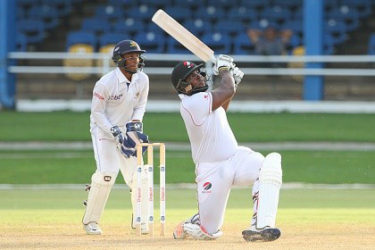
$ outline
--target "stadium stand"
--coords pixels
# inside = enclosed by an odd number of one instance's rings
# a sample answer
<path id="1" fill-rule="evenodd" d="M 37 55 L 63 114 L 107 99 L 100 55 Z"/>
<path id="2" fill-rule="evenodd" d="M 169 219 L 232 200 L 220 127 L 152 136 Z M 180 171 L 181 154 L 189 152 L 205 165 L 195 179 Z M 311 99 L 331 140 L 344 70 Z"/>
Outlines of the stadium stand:
<path id="1" fill-rule="evenodd" d="M 146 34 L 150 30 L 162 36 L 162 53 L 191 53 L 149 21 L 152 12 L 145 19 L 132 12 L 141 6 L 147 6 L 151 9 L 161 7 L 172 14 L 174 9 L 182 8 L 191 15 L 189 19 L 182 19 L 184 26 L 202 39 L 204 34 L 211 34 L 219 29 L 223 25 L 221 21 L 240 21 L 245 28 L 271 22 L 263 16 L 265 10 L 277 6 L 290 12 L 290 16 L 278 27 L 282 29 L 293 29 L 293 35 L 288 48 L 293 55 L 304 55 L 303 12 L 302 0 L 173 0 L 169 1 L 121 0 L 17 0 L 17 21 L 29 20 L 33 10 L 46 5 L 55 10 L 53 15 L 58 22 L 57 26 L 53 28 L 47 28 L 48 24 L 43 19 L 43 40 L 30 44 L 27 34 L 20 30 L 16 42 L 18 51 L 69 51 L 68 40 L 70 45 L 85 42 L 80 38 L 72 42 L 69 33 L 84 32 L 83 25 L 85 19 L 98 19 L 110 24 L 107 31 L 99 32 L 91 36 L 90 42 L 76 51 L 86 51 L 110 53 L 113 45 L 118 40 L 128 38 L 135 39 L 138 34 Z M 324 7 L 326 11 L 325 22 L 331 19 L 342 22 L 341 12 L 332 18 L 333 13 L 348 8 L 350 12 L 357 12 L 358 26 L 352 30 L 348 29 L 350 21 L 345 23 L 345 41 L 337 42 L 332 34 L 325 32 L 324 37 L 324 44 L 323 49 L 325 54 L 351 55 L 370 54 L 374 55 L 374 39 L 370 39 L 370 31 L 375 31 L 375 0 L 324 0 Z M 93 84 L 97 79 L 96 75 L 85 76 L 72 81 L 57 74 L 36 75 L 22 74 L 17 75 L 20 98 L 37 98 L 38 96 L 54 98 L 90 98 Z M 241 92 L 237 98 L 247 99 L 276 98 L 285 98 L 296 99 L 300 98 L 301 83 L 295 84 L 290 76 L 279 76 L 271 77 L 246 75 L 245 82 L 241 87 Z M 368 91 L 354 92 L 359 90 L 358 84 L 362 84 L 350 77 L 328 77 L 330 83 L 328 90 L 332 91 L 337 87 L 341 89 L 348 85 L 341 95 L 327 93 L 328 98 L 333 96 L 337 99 L 352 98 L 368 98 L 373 89 L 373 78 L 358 77 L 365 83 Z M 246 34 L 240 32 L 236 34 L 229 35 L 229 50 L 222 53 L 238 55 L 254 55 L 254 46 L 249 40 Z M 169 76 L 151 75 L 150 94 L 151 98 L 175 98 L 173 90 L 166 87 L 165 83 L 169 80 Z M 207 19 L 197 14 L 199 10 L 211 6 L 223 11 L 225 16 L 220 19 Z M 48 65 L 51 61 L 45 60 L 33 61 L 26 59 L 22 59 L 23 65 Z M 109 15 L 98 10 L 106 6 L 112 6 L 116 14 Z M 161 65 L 166 65 L 167 62 L 146 61 L 146 68 Z M 86 64 L 79 63 L 80 66 L 90 65 L 101 66 L 102 60 L 93 60 Z M 237 66 L 244 67 L 252 67 L 254 63 L 241 63 Z M 350 67 L 362 67 L 358 64 L 346 64 Z M 326 63 L 327 67 L 335 68 L 334 63 Z M 45 87 L 47 81 L 51 82 L 50 86 Z M 37 21 L 40 17 L 32 16 Z M 164 93 L 172 93 L 170 97 Z M 132 24 L 127 27 L 126 22 Z"/>
<path id="2" fill-rule="evenodd" d="M 93 1 L 81 0 L 17 0 L 18 10 L 17 9 L 18 30 L 26 39 L 20 38 L 18 48 L 24 50 L 31 44 L 40 44 L 56 26 L 66 25 L 63 20 L 73 12 L 77 12 L 77 8 L 82 2 L 93 7 L 91 11 L 82 13 L 82 17 L 75 17 L 79 22 L 77 29 L 71 29 L 67 32 L 65 46 L 67 50 L 69 33 L 73 33 L 78 31 L 94 33 L 98 42 L 102 34 L 106 34 L 110 32 L 121 33 L 126 37 L 133 39 L 137 37 L 147 37 L 147 33 L 153 33 L 162 40 L 152 46 L 153 50 L 163 53 L 176 53 L 184 50 L 172 40 L 167 37 L 163 31 L 149 21 L 156 8 L 163 8 L 193 33 L 200 37 L 207 37 L 215 33 L 220 33 L 229 40 L 226 53 L 233 54 L 252 54 L 253 45 L 246 46 L 246 40 L 239 40 L 241 32 L 245 32 L 247 28 L 265 29 L 270 24 L 280 29 L 289 29 L 293 31 L 293 36 L 288 47 L 290 52 L 297 47 L 303 45 L 302 18 L 303 13 L 302 0 L 254 0 L 250 1 L 244 0 L 206 0 L 202 1 L 186 0 L 162 0 L 158 1 L 148 0 L 135 1 L 131 0 L 97 0 Z M 324 52 L 333 55 L 345 43 L 351 38 L 351 33 L 355 32 L 363 26 L 364 20 L 371 15 L 375 0 L 324 0 L 325 18 Z M 94 51 L 99 51 L 100 47 L 97 43 L 94 47 Z"/>

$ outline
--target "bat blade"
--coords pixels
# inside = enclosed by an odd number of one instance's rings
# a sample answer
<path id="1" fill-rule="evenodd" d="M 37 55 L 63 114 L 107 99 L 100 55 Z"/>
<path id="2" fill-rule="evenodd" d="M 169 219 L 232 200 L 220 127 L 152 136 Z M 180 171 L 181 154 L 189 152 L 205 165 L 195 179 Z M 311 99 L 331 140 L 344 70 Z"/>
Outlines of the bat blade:
<path id="1" fill-rule="evenodd" d="M 189 31 L 174 19 L 165 12 L 160 9 L 156 11 L 151 20 L 167 33 L 189 50 L 203 61 L 205 62 L 214 60 L 214 51 L 205 44 Z"/>

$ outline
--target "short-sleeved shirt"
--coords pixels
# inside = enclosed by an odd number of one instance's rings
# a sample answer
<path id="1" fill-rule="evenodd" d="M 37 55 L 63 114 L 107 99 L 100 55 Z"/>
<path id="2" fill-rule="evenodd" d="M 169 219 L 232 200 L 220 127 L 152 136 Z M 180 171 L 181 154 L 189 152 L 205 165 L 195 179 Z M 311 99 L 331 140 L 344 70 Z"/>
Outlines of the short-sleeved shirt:
<path id="1" fill-rule="evenodd" d="M 181 94 L 179 95 L 181 99 L 180 112 L 185 124 L 191 145 L 192 155 L 195 164 L 202 162 L 212 162 L 225 160 L 234 155 L 238 147 L 237 142 L 227 120 L 226 112 L 221 106 L 212 112 L 212 94 L 209 92 L 201 92 L 190 96 Z"/>
<path id="2" fill-rule="evenodd" d="M 149 78 L 145 73 L 141 72 L 134 73 L 130 82 L 118 68 L 117 68 L 102 77 L 101 79 L 96 82 L 93 92 L 93 95 L 91 107 L 90 126 L 91 130 L 97 127 L 99 127 L 105 135 L 112 137 L 110 133 L 110 128 L 116 125 L 120 127 L 124 127 L 126 123 L 132 120 L 138 120 L 142 121 L 145 111 L 148 96 L 149 86 Z"/>

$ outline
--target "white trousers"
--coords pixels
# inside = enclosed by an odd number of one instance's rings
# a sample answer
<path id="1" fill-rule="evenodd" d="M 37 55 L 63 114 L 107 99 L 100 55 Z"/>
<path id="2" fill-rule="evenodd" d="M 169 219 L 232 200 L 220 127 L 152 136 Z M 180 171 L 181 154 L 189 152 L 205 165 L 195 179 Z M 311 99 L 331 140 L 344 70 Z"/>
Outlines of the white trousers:
<path id="1" fill-rule="evenodd" d="M 232 185 L 249 186 L 255 182 L 258 178 L 260 169 L 264 160 L 264 156 L 261 154 L 245 147 L 239 147 L 234 156 L 227 160 L 219 162 L 211 162 L 199 163 L 196 167 L 196 177 L 198 200 L 200 221 L 201 225 L 205 228 L 208 233 L 216 233 L 223 225 L 225 210 Z M 258 189 L 257 183 L 255 183 L 252 189 Z M 251 200 L 251 196 L 243 198 Z M 257 192 L 259 190 L 253 190 L 253 193 Z"/>
<path id="2" fill-rule="evenodd" d="M 120 152 L 114 139 L 103 136 L 99 128 L 94 128 L 91 134 L 94 152 L 97 169 L 100 173 L 111 173 L 117 175 L 120 169 L 126 183 L 130 188 L 132 187 L 133 177 L 137 165 L 137 161 L 136 157 L 125 158 Z"/>

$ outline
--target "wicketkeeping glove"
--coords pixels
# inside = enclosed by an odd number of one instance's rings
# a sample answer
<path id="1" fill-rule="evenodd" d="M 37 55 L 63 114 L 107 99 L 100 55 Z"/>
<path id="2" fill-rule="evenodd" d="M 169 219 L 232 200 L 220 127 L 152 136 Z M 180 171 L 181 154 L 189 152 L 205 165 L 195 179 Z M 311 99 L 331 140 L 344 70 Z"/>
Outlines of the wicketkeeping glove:
<path id="1" fill-rule="evenodd" d="M 122 144 L 124 140 L 124 137 L 121 131 L 118 126 L 113 126 L 110 130 L 115 139 L 115 140 L 118 144 Z"/>
<path id="2" fill-rule="evenodd" d="M 142 133 L 143 128 L 143 124 L 140 122 L 130 122 L 126 124 L 127 131 L 126 134 L 127 138 L 132 140 L 135 144 L 134 147 L 139 144 L 142 143 L 147 143 L 149 142 L 148 137 L 147 135 Z M 142 153 L 144 153 L 147 149 L 147 147 L 142 147 Z M 135 156 L 136 154 L 136 150 L 134 155 Z"/>
<path id="3" fill-rule="evenodd" d="M 227 55 L 224 55 L 222 54 L 217 57 L 216 56 L 216 60 L 214 64 L 213 73 L 216 75 L 218 75 L 220 70 L 230 70 L 234 68 L 235 66 L 233 62 L 233 58 Z"/>

